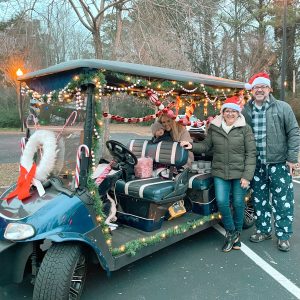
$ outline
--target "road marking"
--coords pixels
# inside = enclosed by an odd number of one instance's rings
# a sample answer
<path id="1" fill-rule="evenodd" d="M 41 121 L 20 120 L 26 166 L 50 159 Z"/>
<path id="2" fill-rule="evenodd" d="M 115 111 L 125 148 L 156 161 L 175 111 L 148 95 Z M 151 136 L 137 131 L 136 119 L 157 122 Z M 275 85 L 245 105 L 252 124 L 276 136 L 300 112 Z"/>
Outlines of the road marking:
<path id="1" fill-rule="evenodd" d="M 300 180 L 293 179 L 293 182 L 298 183 L 300 184 Z"/>
<path id="2" fill-rule="evenodd" d="M 297 299 L 300 299 L 300 288 L 298 287 L 282 274 L 275 269 L 259 256 L 246 245 L 244 243 L 240 243 L 242 244 L 241 251 L 260 267 L 263 270 L 268 274 L 280 284 L 289 292 L 294 295 Z M 219 225 L 217 224 L 213 226 L 218 232 L 225 236 L 225 229 Z"/>
<path id="3" fill-rule="evenodd" d="M 10 186 L 0 186 L 1 189 L 5 189 L 9 187 Z"/>

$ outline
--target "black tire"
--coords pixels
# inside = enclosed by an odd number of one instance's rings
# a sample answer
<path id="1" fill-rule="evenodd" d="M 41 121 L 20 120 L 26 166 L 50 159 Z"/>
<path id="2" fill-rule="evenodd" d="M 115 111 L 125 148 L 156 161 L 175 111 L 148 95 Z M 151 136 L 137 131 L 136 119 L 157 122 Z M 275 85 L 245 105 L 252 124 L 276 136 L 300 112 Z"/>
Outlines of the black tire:
<path id="1" fill-rule="evenodd" d="M 82 293 L 86 277 L 87 267 L 87 262 L 81 246 L 77 244 L 53 244 L 49 250 L 46 253 L 39 269 L 34 287 L 33 296 L 33 300 L 55 300 L 76 299 L 80 299 L 81 293 Z"/>
<path id="2" fill-rule="evenodd" d="M 253 205 L 251 199 L 250 199 L 246 202 L 245 206 L 244 217 L 244 221 L 243 228 L 246 229 L 247 229 L 253 226 L 255 222 L 255 218 Z"/>

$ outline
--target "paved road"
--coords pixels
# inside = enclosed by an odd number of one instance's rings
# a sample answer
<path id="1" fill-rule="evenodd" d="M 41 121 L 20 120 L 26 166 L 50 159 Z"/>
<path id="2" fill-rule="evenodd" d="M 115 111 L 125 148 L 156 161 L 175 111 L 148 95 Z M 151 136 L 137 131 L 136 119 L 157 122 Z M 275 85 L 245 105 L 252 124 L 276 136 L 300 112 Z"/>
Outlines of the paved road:
<path id="1" fill-rule="evenodd" d="M 14 133 L 15 134 L 1 134 L 0 132 L 0 164 L 3 163 L 14 163 L 19 162 L 21 153 L 19 144 L 20 140 L 23 135 Z M 124 144 L 127 144 L 130 139 L 135 138 L 149 138 L 149 136 L 142 136 L 137 134 L 129 133 L 112 133 L 110 137 L 112 139 L 119 141 Z"/>
<path id="2" fill-rule="evenodd" d="M 277 251 L 275 238 L 260 244 L 253 244 L 247 240 L 253 229 L 246 230 L 242 233 L 243 251 L 235 251 L 225 254 L 220 251 L 223 241 L 223 237 L 216 229 L 211 228 L 121 269 L 112 273 L 111 277 L 107 278 L 105 272 L 94 266 L 89 269 L 83 300 L 97 299 L 113 300 L 117 299 L 124 300 L 150 300 L 173 299 L 177 300 L 210 299 L 300 299 L 300 236 L 299 232 L 300 224 L 299 214 L 300 210 L 300 183 L 295 183 L 296 206 L 295 217 L 295 233 L 292 239 L 292 250 L 288 253 Z M 30 283 L 30 278 L 26 278 L 22 284 L 0 287 L 0 299 L 11 299 L 18 300 L 31 298 L 33 288 Z M 13 144 L 13 140 L 6 139 L 7 146 Z M 11 157 L 15 157 L 13 152 L 9 150 Z M 125 133 L 121 135 L 123 139 L 127 138 Z M 294 290 L 294 295 L 290 292 Z"/>

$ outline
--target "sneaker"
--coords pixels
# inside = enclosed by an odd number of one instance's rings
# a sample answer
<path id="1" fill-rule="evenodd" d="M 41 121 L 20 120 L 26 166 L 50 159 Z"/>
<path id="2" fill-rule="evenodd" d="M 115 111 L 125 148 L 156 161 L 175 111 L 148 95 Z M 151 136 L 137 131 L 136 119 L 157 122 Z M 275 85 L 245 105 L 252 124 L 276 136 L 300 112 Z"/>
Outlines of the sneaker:
<path id="1" fill-rule="evenodd" d="M 225 242 L 222 248 L 223 253 L 224 252 L 228 252 L 232 250 L 234 243 L 238 241 L 239 237 L 239 233 L 236 231 L 227 231 L 226 233 L 226 237 Z"/>
<path id="2" fill-rule="evenodd" d="M 264 233 L 256 233 L 252 235 L 251 235 L 249 239 L 252 242 L 258 243 L 272 238 L 272 237 L 271 233 L 266 234 Z"/>
<path id="3" fill-rule="evenodd" d="M 290 249 L 290 245 L 289 240 L 278 240 L 278 244 L 277 245 L 279 250 L 281 251 L 288 252 Z"/>

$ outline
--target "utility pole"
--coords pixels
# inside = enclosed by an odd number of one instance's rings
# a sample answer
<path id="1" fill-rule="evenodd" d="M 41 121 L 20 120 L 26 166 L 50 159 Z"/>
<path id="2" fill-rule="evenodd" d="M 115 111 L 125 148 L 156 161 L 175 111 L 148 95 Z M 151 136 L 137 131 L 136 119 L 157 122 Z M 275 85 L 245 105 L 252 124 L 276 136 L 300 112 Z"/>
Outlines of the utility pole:
<path id="1" fill-rule="evenodd" d="M 282 31 L 283 29 L 282 38 L 282 53 L 281 72 L 281 84 L 280 99 L 284 101 L 285 99 L 285 89 L 286 69 L 286 50 L 287 34 L 286 30 L 287 24 L 287 0 L 283 0 L 283 18 Z"/>

